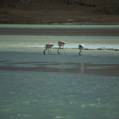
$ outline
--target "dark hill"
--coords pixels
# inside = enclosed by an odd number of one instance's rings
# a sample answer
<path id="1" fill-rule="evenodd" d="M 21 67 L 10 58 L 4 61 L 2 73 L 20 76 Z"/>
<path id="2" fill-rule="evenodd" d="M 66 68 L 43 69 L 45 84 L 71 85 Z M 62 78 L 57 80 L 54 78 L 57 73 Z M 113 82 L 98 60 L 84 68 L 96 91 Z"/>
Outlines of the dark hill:
<path id="1" fill-rule="evenodd" d="M 110 23 L 112 24 L 119 23 L 119 15 L 109 11 L 111 8 L 108 3 L 106 7 L 102 5 L 106 5 L 104 3 L 96 2 L 100 0 L 92 0 L 93 2 L 89 2 L 90 0 L 80 0 L 80 2 L 77 0 L 74 2 L 67 2 L 67 0 L 26 0 L 29 2 L 18 2 L 18 0 L 13 0 L 15 1 L 11 3 L 11 2 L 4 3 L 3 7 L 0 8 L 0 23 L 72 23 L 77 22 L 89 24 L 88 23 Z M 104 8 L 108 10 L 104 11 Z M 101 8 L 100 6 L 101 4 Z"/>

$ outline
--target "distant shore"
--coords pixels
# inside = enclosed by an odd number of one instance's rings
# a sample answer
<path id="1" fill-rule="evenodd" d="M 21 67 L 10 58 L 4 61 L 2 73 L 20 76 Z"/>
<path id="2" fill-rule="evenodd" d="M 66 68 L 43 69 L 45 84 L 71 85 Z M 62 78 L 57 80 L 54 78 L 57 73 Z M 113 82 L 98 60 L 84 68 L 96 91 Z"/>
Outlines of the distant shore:
<path id="1" fill-rule="evenodd" d="M 8 8 L 4 9 L 0 9 L 0 24 L 65 24 L 63 23 L 68 24 L 72 23 L 75 24 L 119 24 L 119 15 L 108 15 L 99 13 L 94 10 L 92 13 L 88 7 L 88 9 L 84 7 L 83 9 L 82 6 L 80 11 L 80 8 L 74 9 L 72 11 L 68 9 L 67 10 L 55 9 L 47 9 L 39 10 L 41 9 L 36 10 L 32 10 L 12 9 Z"/>
<path id="2" fill-rule="evenodd" d="M 77 19 L 73 18 L 75 19 L 69 19 L 71 18 L 67 19 L 62 20 L 64 19 L 54 19 L 56 18 L 51 19 L 47 19 L 43 18 L 45 19 L 41 18 L 43 19 L 38 19 L 34 20 L 36 19 L 22 18 L 9 18 L 13 16 L 6 16 L 4 17 L 0 16 L 0 24 L 79 24 L 84 25 L 82 24 L 87 25 L 92 25 L 96 24 L 101 25 L 101 24 L 108 25 L 113 24 L 111 25 L 115 24 L 115 25 L 117 24 L 118 26 L 119 22 L 119 16 L 115 16 L 111 15 L 113 16 L 109 15 L 111 16 L 95 16 L 89 17 L 91 16 L 86 16 L 86 18 L 81 17 Z"/>

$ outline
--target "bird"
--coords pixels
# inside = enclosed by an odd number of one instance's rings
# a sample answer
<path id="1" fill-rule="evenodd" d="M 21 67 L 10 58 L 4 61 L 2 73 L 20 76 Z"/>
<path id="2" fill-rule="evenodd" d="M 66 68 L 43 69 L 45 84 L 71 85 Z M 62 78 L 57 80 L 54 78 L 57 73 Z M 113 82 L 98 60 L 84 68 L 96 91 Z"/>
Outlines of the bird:
<path id="1" fill-rule="evenodd" d="M 63 41 L 58 41 L 58 46 L 59 46 L 57 50 L 57 53 L 60 54 L 61 53 L 61 49 L 63 49 L 65 44 L 68 43 Z"/>
<path id="2" fill-rule="evenodd" d="M 47 43 L 45 46 L 45 48 L 43 52 L 44 55 L 46 55 L 46 51 L 49 53 L 52 47 L 53 47 L 53 43 Z"/>
<path id="3" fill-rule="evenodd" d="M 79 44 L 78 47 L 79 51 L 79 55 L 81 55 L 81 52 L 83 48 L 84 48 L 82 44 Z"/>

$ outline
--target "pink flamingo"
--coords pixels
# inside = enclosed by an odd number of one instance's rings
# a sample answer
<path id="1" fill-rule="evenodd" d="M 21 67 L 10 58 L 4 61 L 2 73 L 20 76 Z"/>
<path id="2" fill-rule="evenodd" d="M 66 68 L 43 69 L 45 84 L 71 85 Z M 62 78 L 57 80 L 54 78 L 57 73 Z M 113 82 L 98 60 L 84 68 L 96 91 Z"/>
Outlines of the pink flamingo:
<path id="1" fill-rule="evenodd" d="M 46 53 L 47 50 L 49 54 L 50 49 L 53 47 L 53 44 L 51 43 L 49 43 L 45 45 L 45 48 L 43 52 L 44 56 Z"/>
<path id="2" fill-rule="evenodd" d="M 63 49 L 65 44 L 67 43 L 63 41 L 58 41 L 58 47 L 59 45 L 57 52 L 59 55 L 61 51 L 61 49 Z"/>

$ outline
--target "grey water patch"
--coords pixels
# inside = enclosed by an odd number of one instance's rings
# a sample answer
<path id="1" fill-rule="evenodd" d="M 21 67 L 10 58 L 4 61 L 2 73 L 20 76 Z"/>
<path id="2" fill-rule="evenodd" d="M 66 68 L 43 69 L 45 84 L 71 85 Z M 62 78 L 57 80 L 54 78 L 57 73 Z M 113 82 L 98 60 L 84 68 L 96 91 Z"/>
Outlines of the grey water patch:
<path id="1" fill-rule="evenodd" d="M 29 118 L 31 119 L 35 117 L 36 118 L 41 118 L 49 119 L 49 117 L 54 118 L 52 119 L 60 118 L 64 118 L 69 119 L 82 117 L 81 118 L 87 119 L 95 117 L 97 119 L 101 116 L 103 119 L 106 117 L 112 119 L 118 117 L 119 117 L 118 112 L 119 105 L 118 97 L 119 81 L 117 77 L 113 76 L 101 76 L 85 75 L 81 74 L 79 75 L 62 73 L 56 72 L 57 73 L 43 72 L 42 73 L 36 72 L 2 72 L 2 74 L 0 72 L 0 77 L 2 76 L 2 80 L 0 80 L 0 91 L 3 93 L 0 93 L 1 104 L 0 107 L 0 115 L 3 119 L 10 118 L 20 118 L 24 119 Z M 98 118 L 96 114 L 101 114 Z M 106 109 L 106 114 L 105 112 Z"/>
<path id="2" fill-rule="evenodd" d="M 25 71 L 36 72 L 59 72 L 59 73 L 61 72 L 66 73 L 85 74 L 102 75 L 113 75 L 118 76 L 119 74 L 119 65 L 117 64 L 94 64 L 82 63 L 84 62 L 80 63 L 70 63 L 72 62 L 64 63 L 57 62 L 53 63 L 46 62 L 44 63 L 45 62 L 40 63 L 36 62 L 14 62 L 16 63 L 12 63 L 3 65 L 0 66 L 0 71 L 22 71 L 23 73 L 23 71 L 27 72 Z"/>

